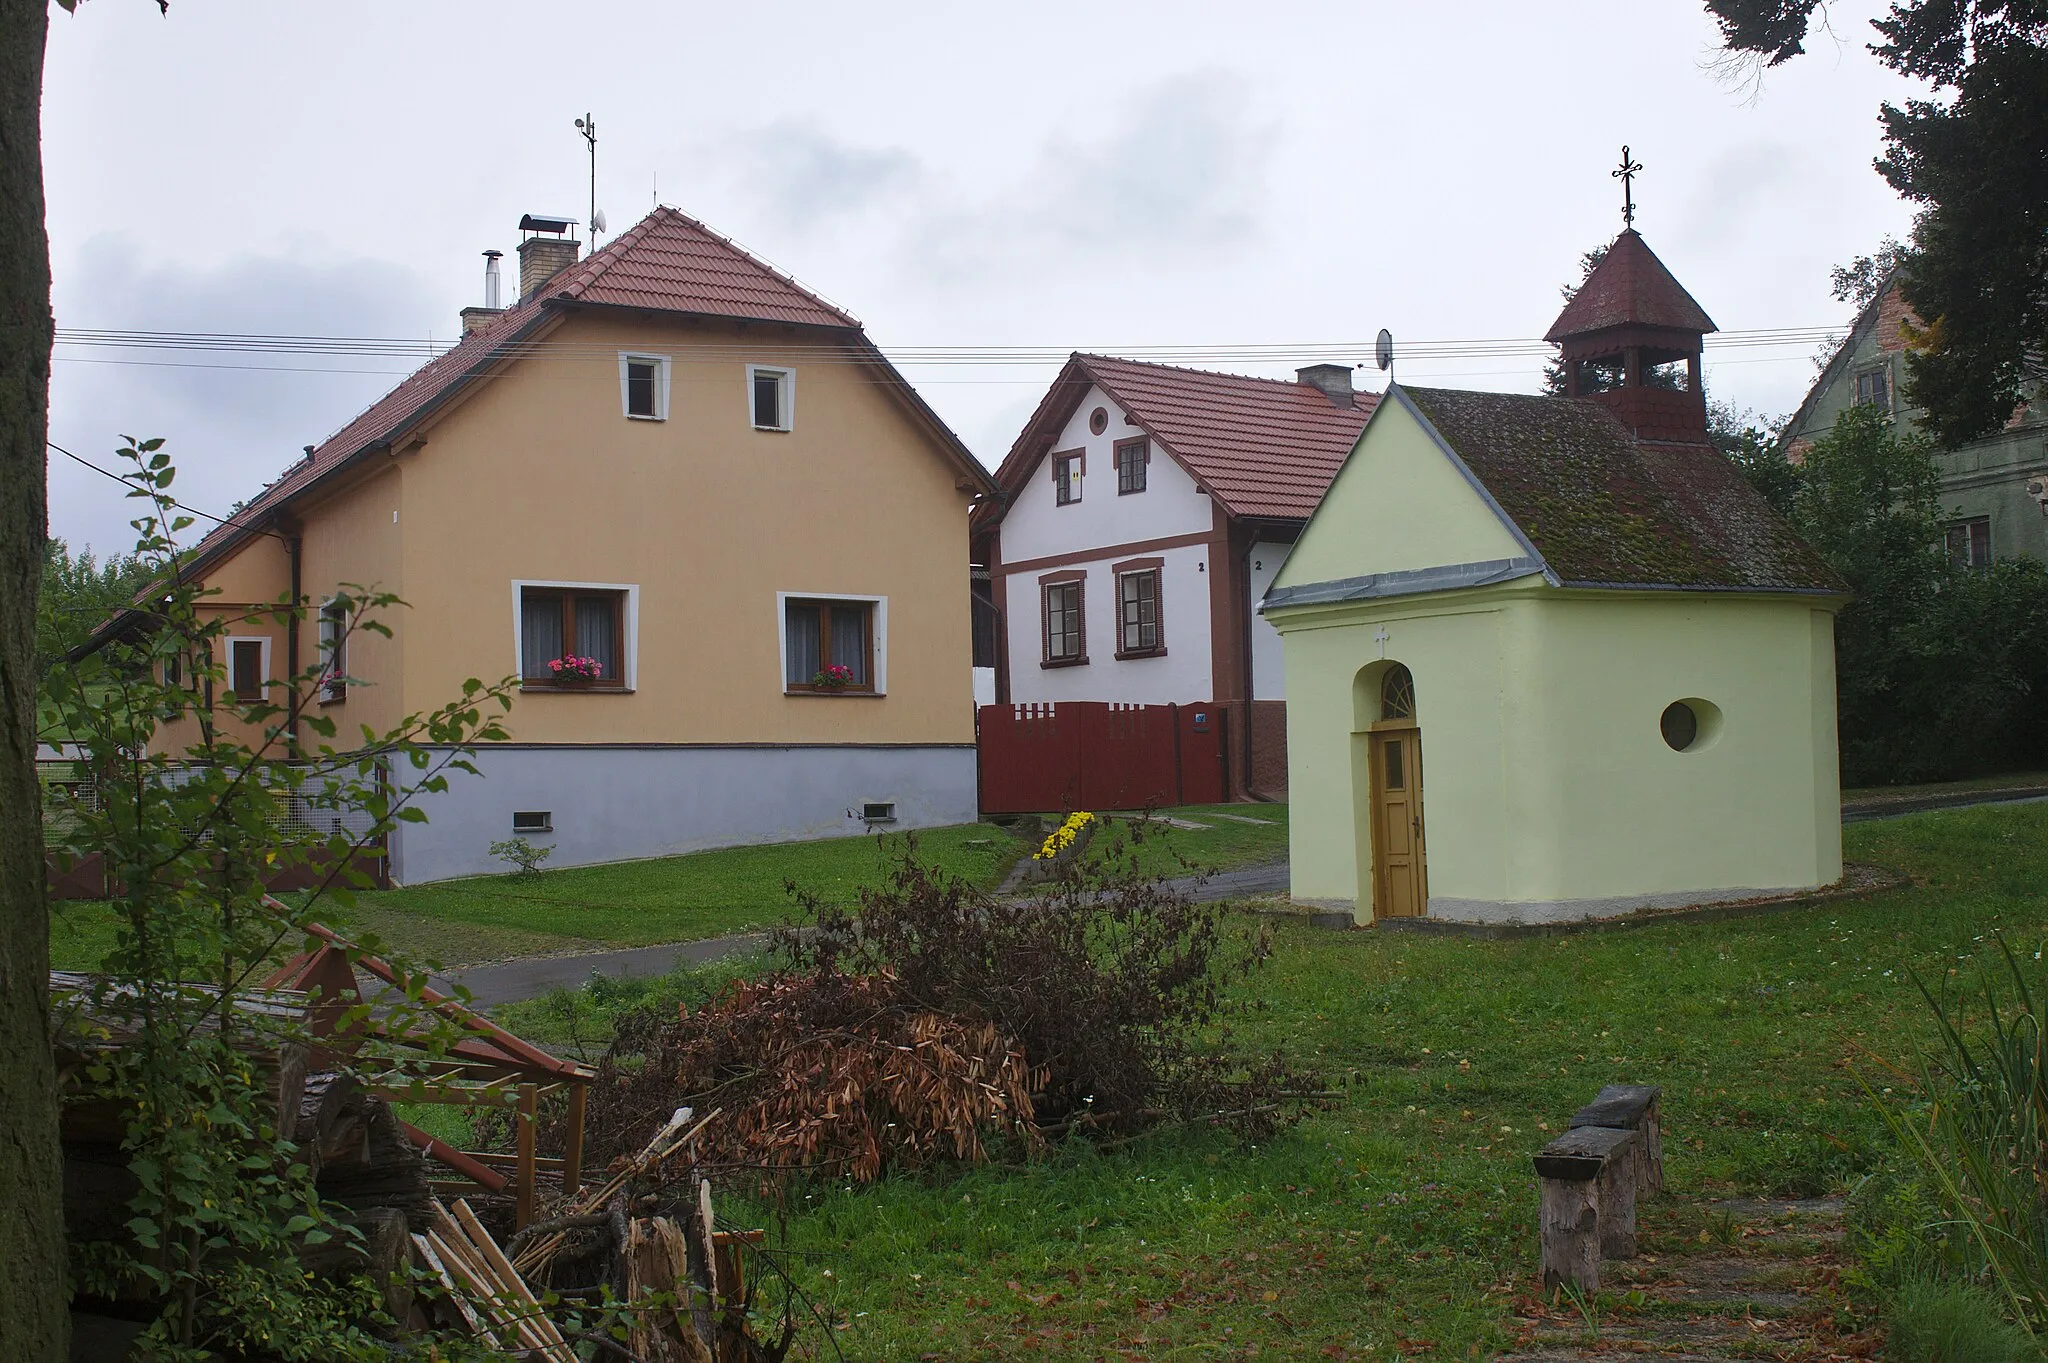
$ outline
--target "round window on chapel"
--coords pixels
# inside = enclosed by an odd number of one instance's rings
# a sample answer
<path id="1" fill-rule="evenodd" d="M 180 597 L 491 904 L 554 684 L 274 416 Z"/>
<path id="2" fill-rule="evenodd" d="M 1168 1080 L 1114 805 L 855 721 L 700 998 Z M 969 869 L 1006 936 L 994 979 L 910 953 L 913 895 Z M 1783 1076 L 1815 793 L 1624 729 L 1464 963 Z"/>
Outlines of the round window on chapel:
<path id="1" fill-rule="evenodd" d="M 1692 706 L 1682 701 L 1672 703 L 1663 710 L 1660 720 L 1660 730 L 1665 743 L 1675 751 L 1684 752 L 1693 746 L 1700 734 L 1700 719 Z"/>

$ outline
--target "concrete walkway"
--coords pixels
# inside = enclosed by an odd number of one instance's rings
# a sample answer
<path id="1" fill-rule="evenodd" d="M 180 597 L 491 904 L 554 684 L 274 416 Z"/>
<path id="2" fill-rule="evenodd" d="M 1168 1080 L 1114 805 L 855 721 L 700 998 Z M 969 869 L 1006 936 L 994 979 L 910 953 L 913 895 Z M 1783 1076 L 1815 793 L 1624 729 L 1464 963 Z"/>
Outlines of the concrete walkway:
<path id="1" fill-rule="evenodd" d="M 702 964 L 730 955 L 754 952 L 766 946 L 765 934 L 753 933 L 630 949 L 490 963 L 455 969 L 436 979 L 437 986 L 459 983 L 467 987 L 479 1004 L 488 1006 L 536 997 L 556 988 L 580 986 L 595 973 L 616 979 L 659 976 L 681 966 Z M 1905 816 L 1929 810 L 2048 801 L 2048 791 L 2028 789 L 1946 793 L 1896 800 L 1859 801 L 1843 807 L 1844 823 Z M 1289 869 L 1285 861 L 1215 873 L 1203 882 L 1189 876 L 1168 883 L 1203 902 L 1285 894 L 1289 887 Z"/>
<path id="2" fill-rule="evenodd" d="M 765 933 L 751 933 L 623 950 L 523 959 L 456 968 L 434 978 L 435 987 L 445 989 L 456 983 L 466 987 L 479 1005 L 488 1006 L 534 998 L 557 988 L 577 988 L 597 973 L 615 979 L 657 977 L 681 966 L 699 965 L 729 956 L 763 950 L 767 940 Z M 1201 903 L 1285 893 L 1288 887 L 1288 864 L 1281 862 L 1217 873 L 1203 882 L 1189 876 L 1168 882 Z"/>

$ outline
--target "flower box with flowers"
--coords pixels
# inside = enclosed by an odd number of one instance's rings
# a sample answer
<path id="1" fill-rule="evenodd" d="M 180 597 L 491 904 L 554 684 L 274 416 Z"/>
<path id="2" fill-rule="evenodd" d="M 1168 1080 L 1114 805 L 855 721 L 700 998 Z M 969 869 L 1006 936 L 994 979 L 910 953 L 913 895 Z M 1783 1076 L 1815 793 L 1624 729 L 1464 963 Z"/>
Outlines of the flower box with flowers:
<path id="1" fill-rule="evenodd" d="M 842 691 L 848 689 L 856 684 L 855 674 L 852 668 L 846 665 L 828 664 L 812 676 L 811 683 L 814 688 L 826 691 Z"/>
<path id="2" fill-rule="evenodd" d="M 550 661 L 548 665 L 554 683 L 563 686 L 578 686 L 596 682 L 602 677 L 602 666 L 595 658 L 575 655 L 567 655 Z"/>

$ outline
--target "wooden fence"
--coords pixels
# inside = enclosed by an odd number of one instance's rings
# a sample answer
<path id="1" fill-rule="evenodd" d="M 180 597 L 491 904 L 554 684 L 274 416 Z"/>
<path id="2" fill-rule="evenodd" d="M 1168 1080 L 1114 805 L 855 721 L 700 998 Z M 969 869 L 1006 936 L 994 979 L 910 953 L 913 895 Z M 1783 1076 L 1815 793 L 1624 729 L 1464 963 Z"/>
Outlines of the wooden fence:
<path id="1" fill-rule="evenodd" d="M 1207 704 L 1143 706 L 1102 702 L 1057 702 L 983 706 L 978 713 L 980 807 L 983 813 L 1026 813 L 1139 808 L 1223 802 L 1226 798 L 1227 711 Z"/>

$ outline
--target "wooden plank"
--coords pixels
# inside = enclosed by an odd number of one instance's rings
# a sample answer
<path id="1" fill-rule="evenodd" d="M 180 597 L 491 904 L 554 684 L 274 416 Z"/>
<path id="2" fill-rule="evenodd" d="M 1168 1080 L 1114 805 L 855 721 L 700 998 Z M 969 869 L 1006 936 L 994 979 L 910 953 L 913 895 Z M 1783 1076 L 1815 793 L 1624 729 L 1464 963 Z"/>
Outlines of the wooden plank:
<path id="1" fill-rule="evenodd" d="M 579 1082 L 570 1085 L 568 1120 L 564 1155 L 562 1163 L 561 1187 L 564 1198 L 573 1197 L 582 1182 L 582 1167 L 588 1084 Z"/>
<path id="2" fill-rule="evenodd" d="M 416 1233 L 410 1236 L 425 1266 L 432 1270 L 447 1292 L 448 1298 L 474 1334 L 482 1335 L 486 1332 L 483 1323 L 452 1276 L 427 1236 Z"/>
<path id="3" fill-rule="evenodd" d="M 515 1230 L 522 1228 L 532 1220 L 536 1203 L 536 1184 L 537 1092 L 533 1084 L 521 1085 L 515 1125 L 516 1145 L 518 1162 L 514 1177 L 515 1209 Z"/>
<path id="4" fill-rule="evenodd" d="M 1608 1160 L 1620 1154 L 1632 1159 L 1632 1147 L 1639 1138 L 1635 1131 L 1601 1127 L 1582 1127 L 1569 1130 L 1552 1141 L 1534 1156 L 1535 1169 L 1540 1177 L 1551 1180 L 1582 1181 L 1597 1178 Z"/>
<path id="5" fill-rule="evenodd" d="M 523 1278 L 504 1255 L 487 1230 L 475 1216 L 465 1200 L 457 1200 L 454 1214 L 469 1233 L 472 1242 L 483 1255 L 504 1285 L 510 1289 L 517 1299 L 533 1312 L 533 1319 L 550 1352 L 568 1363 L 578 1363 L 556 1325 L 544 1312 Z"/>

